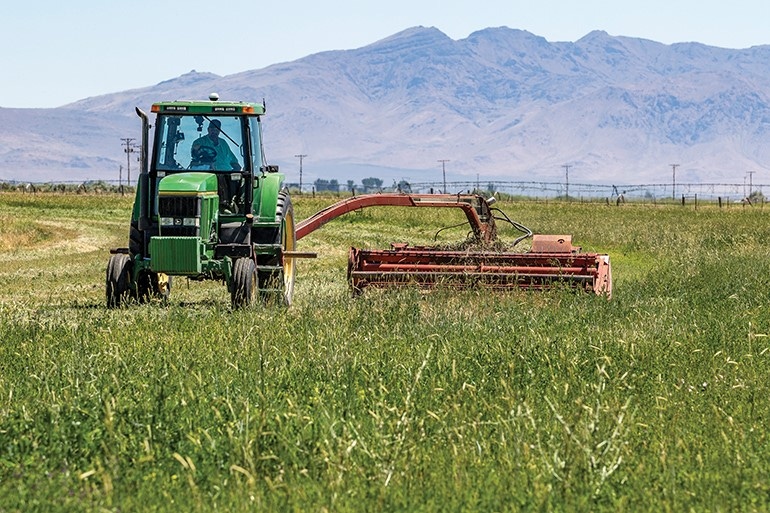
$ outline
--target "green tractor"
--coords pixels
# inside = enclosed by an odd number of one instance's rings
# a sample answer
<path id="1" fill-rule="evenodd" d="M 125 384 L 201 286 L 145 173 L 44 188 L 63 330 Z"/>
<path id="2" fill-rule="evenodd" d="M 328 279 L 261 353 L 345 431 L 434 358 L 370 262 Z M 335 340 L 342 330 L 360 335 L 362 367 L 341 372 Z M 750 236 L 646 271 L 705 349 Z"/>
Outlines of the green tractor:
<path id="1" fill-rule="evenodd" d="M 295 277 L 294 261 L 296 241 L 295 223 L 291 200 L 278 167 L 266 165 L 262 143 L 261 119 L 265 112 L 264 104 L 219 101 L 215 93 L 206 101 L 174 101 L 154 103 L 151 110 L 155 115 L 152 155 L 148 155 L 150 125 L 147 114 L 137 107 L 136 111 L 142 122 L 141 167 L 130 225 L 128 247 L 112 249 L 106 273 L 106 298 L 108 307 L 118 307 L 128 299 L 145 302 L 154 297 L 168 298 L 173 276 L 182 276 L 192 280 L 220 280 L 227 284 L 233 308 L 245 307 L 260 299 L 291 303 Z"/>

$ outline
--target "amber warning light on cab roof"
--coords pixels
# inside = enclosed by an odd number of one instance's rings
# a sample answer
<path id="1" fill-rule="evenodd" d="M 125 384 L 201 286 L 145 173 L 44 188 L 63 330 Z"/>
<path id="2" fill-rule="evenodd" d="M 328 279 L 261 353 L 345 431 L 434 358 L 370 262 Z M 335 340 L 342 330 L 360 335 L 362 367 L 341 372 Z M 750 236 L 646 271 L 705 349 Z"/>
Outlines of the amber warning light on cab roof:
<path id="1" fill-rule="evenodd" d="M 165 112 L 196 113 L 207 114 L 205 113 L 218 114 L 256 114 L 254 106 L 246 104 L 242 105 L 208 105 L 191 103 L 187 104 L 152 104 L 151 112 L 156 113 Z"/>

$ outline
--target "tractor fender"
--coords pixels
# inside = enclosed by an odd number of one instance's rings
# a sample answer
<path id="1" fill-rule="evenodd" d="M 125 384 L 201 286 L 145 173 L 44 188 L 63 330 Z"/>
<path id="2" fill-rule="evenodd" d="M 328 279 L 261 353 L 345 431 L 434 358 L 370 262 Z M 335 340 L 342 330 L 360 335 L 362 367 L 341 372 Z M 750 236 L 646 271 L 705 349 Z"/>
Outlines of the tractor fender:
<path id="1" fill-rule="evenodd" d="M 279 194 L 282 189 L 284 181 L 284 175 L 279 173 L 272 173 L 261 177 L 259 186 L 256 190 L 255 199 L 255 213 L 256 221 L 262 223 L 271 223 L 275 222 L 277 202 Z"/>

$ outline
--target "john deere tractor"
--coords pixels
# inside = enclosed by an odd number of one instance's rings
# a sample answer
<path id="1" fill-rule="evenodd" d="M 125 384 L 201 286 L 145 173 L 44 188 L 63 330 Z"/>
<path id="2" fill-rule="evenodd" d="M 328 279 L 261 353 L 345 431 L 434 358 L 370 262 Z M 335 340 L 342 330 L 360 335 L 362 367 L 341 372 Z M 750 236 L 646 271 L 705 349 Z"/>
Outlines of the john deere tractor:
<path id="1" fill-rule="evenodd" d="M 261 119 L 265 112 L 264 104 L 220 101 L 214 93 L 207 101 L 171 101 L 152 104 L 152 111 L 156 116 L 153 133 L 152 152 L 148 156 L 150 125 L 147 114 L 136 108 L 142 124 L 141 167 L 130 225 L 128 247 L 112 249 L 106 273 L 106 298 L 108 307 L 118 307 L 130 298 L 142 303 L 154 297 L 168 298 L 173 277 L 185 277 L 192 280 L 220 280 L 227 284 L 234 308 L 246 307 L 259 299 L 275 299 L 286 304 L 291 303 L 295 274 L 293 254 L 296 245 L 295 224 L 291 200 L 276 166 L 266 165 L 262 143 Z"/>

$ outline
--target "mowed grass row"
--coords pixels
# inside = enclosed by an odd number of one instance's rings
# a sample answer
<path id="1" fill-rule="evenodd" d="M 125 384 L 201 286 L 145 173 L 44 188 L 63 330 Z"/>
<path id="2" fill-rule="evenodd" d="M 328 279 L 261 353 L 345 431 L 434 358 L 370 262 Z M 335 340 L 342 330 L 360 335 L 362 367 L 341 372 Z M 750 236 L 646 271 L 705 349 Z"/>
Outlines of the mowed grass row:
<path id="1" fill-rule="evenodd" d="M 766 510 L 770 504 L 767 380 L 770 363 L 768 215 L 760 210 L 571 204 L 502 203 L 509 216 L 540 233 L 572 233 L 575 244 L 612 255 L 615 286 L 613 300 L 560 290 L 543 293 L 440 290 L 427 294 L 414 290 L 371 291 L 352 299 L 345 283 L 345 261 L 349 245 L 383 247 L 393 240 L 429 244 L 439 229 L 462 221 L 462 214 L 426 209 L 373 209 L 346 215 L 299 242 L 302 250 L 319 250 L 319 259 L 300 261 L 294 305 L 288 309 L 269 306 L 232 312 L 224 284 L 175 282 L 170 302 L 104 309 L 104 275 L 109 247 L 125 244 L 131 199 L 115 197 L 2 194 L 0 217 L 14 220 L 0 234 L 0 511 L 68 510 L 173 511 L 184 510 L 469 511 Z M 299 220 L 336 199 L 294 196 L 295 211 Z M 439 242 L 462 240 L 468 229 L 439 233 Z M 63 230 L 50 230 L 49 218 Z"/>

